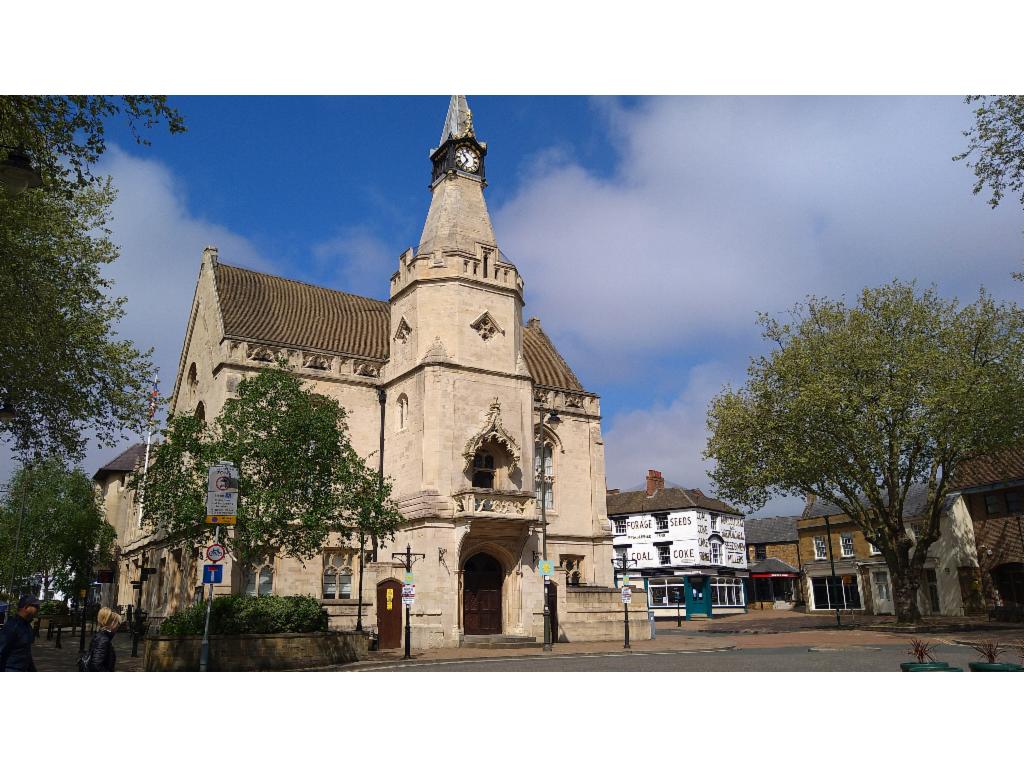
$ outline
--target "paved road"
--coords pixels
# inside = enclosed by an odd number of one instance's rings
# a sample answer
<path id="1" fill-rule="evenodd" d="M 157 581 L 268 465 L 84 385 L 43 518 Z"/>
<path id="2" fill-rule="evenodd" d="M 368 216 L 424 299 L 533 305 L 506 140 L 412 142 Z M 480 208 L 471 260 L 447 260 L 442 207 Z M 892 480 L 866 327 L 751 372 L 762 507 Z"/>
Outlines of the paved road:
<path id="1" fill-rule="evenodd" d="M 812 650 L 807 647 L 753 648 L 706 652 L 642 652 L 585 656 L 559 656 L 547 657 L 535 655 L 492 660 L 457 660 L 399 663 L 361 671 L 474 672 L 529 672 L 546 671 L 569 672 L 611 672 L 620 671 L 643 672 L 710 671 L 876 671 L 899 672 L 899 663 L 911 660 L 904 646 L 892 647 L 854 647 L 837 650 Z M 980 659 L 974 650 L 958 646 L 941 645 L 934 654 L 936 658 L 967 670 L 967 662 Z"/>

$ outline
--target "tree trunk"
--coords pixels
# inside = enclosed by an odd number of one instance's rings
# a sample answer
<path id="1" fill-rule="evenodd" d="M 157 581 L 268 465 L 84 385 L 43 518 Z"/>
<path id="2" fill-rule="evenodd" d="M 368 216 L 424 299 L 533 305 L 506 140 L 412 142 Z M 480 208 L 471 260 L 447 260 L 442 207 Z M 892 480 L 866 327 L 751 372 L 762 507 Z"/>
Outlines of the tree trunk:
<path id="1" fill-rule="evenodd" d="M 898 624 L 915 624 L 919 622 L 921 615 L 917 600 L 918 581 L 910 571 L 910 567 L 907 563 L 903 568 L 894 569 L 890 567 L 890 575 L 892 580 L 893 598 L 896 619 Z"/>

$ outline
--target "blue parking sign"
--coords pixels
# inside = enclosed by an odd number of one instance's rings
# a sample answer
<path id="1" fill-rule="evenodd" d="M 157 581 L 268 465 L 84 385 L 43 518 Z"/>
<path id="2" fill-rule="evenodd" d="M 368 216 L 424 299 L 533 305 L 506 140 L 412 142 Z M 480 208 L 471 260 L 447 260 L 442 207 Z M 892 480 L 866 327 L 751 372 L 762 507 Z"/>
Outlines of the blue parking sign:
<path id="1" fill-rule="evenodd" d="M 215 564 L 205 564 L 203 568 L 203 584 L 217 584 L 222 583 L 223 577 L 223 565 Z"/>

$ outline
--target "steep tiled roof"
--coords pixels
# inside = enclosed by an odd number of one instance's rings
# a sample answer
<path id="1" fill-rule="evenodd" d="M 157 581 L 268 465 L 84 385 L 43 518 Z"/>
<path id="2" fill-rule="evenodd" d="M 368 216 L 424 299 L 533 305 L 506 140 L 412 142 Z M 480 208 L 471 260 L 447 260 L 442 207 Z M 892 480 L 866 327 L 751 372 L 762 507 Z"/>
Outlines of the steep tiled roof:
<path id="1" fill-rule="evenodd" d="M 644 491 L 612 493 L 607 495 L 607 511 L 608 515 L 694 508 L 737 514 L 741 514 L 723 502 L 704 495 L 695 490 L 687 490 L 680 488 L 666 488 L 657 491 L 653 496 L 648 497 Z"/>
<path id="2" fill-rule="evenodd" d="M 523 355 L 531 376 L 537 383 L 567 390 L 583 391 L 583 387 L 568 365 L 555 348 L 536 318 L 531 318 L 524 328 L 523 343 Z"/>
<path id="3" fill-rule="evenodd" d="M 99 480 L 108 473 L 119 472 L 130 472 L 134 470 L 139 463 L 143 461 L 146 447 L 144 443 L 138 443 L 131 446 L 120 454 L 115 458 L 100 468 L 93 476 L 93 480 Z"/>
<path id="4" fill-rule="evenodd" d="M 777 517 L 747 518 L 744 525 L 745 540 L 749 544 L 772 543 L 798 540 L 797 524 L 798 516 L 775 516 Z"/>
<path id="5" fill-rule="evenodd" d="M 226 336 L 288 346 L 335 352 L 383 360 L 388 354 L 389 305 L 384 302 L 218 263 L 215 269 L 215 277 Z"/>
<path id="6" fill-rule="evenodd" d="M 228 265 L 216 263 L 215 278 L 225 331 L 228 337 L 384 360 L 389 354 L 389 303 Z M 584 392 L 582 386 L 535 319 L 524 327 L 523 355 L 531 377 L 539 385 Z"/>
<path id="7" fill-rule="evenodd" d="M 1024 445 L 995 453 L 976 457 L 963 463 L 953 476 L 953 485 L 957 490 L 962 489 L 1024 480 Z"/>
<path id="8" fill-rule="evenodd" d="M 928 488 L 926 483 L 916 483 L 909 488 L 904 504 L 903 516 L 906 521 L 923 515 L 927 501 Z M 825 515 L 836 516 L 846 514 L 830 503 L 816 498 L 813 503 L 805 507 L 802 517 L 806 519 L 818 517 Z M 955 503 L 956 494 L 950 494 L 945 498 L 943 511 L 947 511 Z"/>
<path id="9" fill-rule="evenodd" d="M 776 558 L 766 558 L 765 560 L 750 564 L 749 569 L 750 573 L 799 573 L 798 569 L 783 561 Z"/>

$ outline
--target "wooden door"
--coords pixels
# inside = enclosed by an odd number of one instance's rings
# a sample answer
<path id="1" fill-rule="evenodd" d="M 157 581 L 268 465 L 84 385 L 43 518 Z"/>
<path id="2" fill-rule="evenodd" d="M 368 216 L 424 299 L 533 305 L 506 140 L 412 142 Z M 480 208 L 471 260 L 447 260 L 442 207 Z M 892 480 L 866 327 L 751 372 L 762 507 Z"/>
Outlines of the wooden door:
<path id="1" fill-rule="evenodd" d="M 500 564 L 491 556 L 481 553 L 469 559 L 464 567 L 463 582 L 464 586 L 463 603 L 464 612 L 463 621 L 464 630 L 467 635 L 499 634 L 501 630 L 501 620 L 502 606 L 501 602 L 502 570 Z"/>
<path id="2" fill-rule="evenodd" d="M 551 642 L 558 642 L 558 615 L 557 608 L 558 604 L 557 593 L 557 584 L 553 579 L 548 585 L 548 591 L 547 600 L 548 600 L 551 634 Z"/>
<path id="3" fill-rule="evenodd" d="M 392 649 L 401 647 L 402 623 L 402 603 L 401 599 L 402 583 L 396 580 L 388 580 L 378 583 L 376 605 L 377 615 L 378 649 Z"/>

